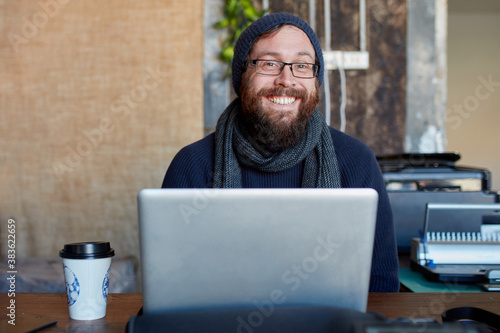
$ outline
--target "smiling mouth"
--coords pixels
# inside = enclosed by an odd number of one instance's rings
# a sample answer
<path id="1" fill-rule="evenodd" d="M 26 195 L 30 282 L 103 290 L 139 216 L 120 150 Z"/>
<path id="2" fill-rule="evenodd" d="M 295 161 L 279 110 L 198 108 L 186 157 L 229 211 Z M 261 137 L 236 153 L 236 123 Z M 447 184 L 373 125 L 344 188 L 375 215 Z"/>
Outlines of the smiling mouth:
<path id="1" fill-rule="evenodd" d="M 268 100 L 275 104 L 284 105 L 289 105 L 295 102 L 296 98 L 297 97 L 279 96 L 281 97 L 274 96 L 270 96 L 272 97 L 268 97 Z"/>

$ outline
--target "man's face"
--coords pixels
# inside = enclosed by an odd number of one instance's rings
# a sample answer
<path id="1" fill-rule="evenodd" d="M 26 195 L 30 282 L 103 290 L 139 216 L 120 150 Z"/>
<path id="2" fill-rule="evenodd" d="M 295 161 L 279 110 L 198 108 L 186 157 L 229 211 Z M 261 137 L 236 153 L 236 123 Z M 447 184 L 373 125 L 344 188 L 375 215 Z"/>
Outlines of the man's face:
<path id="1" fill-rule="evenodd" d="M 307 121 L 317 105 L 319 98 L 318 82 L 317 78 L 307 79 L 294 77 L 289 66 L 285 66 L 279 76 L 272 76 L 257 74 L 253 64 L 249 63 L 247 70 L 243 73 L 241 91 L 243 118 L 250 128 L 251 132 L 271 150 L 285 149 L 298 143 L 305 132 Z M 290 63 L 315 63 L 315 51 L 307 35 L 296 26 L 286 25 L 276 32 L 268 36 L 260 38 L 254 45 L 249 54 L 249 60 L 257 59 L 274 60 Z"/>

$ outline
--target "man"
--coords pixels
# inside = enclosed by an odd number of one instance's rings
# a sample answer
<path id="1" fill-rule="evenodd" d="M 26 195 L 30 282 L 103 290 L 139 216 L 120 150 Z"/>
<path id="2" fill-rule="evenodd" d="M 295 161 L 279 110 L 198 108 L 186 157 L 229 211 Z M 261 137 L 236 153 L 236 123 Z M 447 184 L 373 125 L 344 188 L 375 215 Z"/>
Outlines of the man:
<path id="1" fill-rule="evenodd" d="M 162 187 L 167 188 L 281 188 L 320 187 L 373 188 L 379 192 L 379 201 L 370 286 L 370 291 L 399 291 L 397 256 L 391 209 L 382 176 L 376 160 L 370 149 L 358 140 L 328 126 L 317 108 L 319 97 L 319 88 L 323 80 L 324 64 L 320 43 L 310 26 L 302 20 L 290 14 L 274 13 L 258 19 L 243 32 L 236 43 L 232 69 L 233 88 L 238 96 L 227 108 L 220 117 L 214 133 L 184 148 L 176 155 L 168 169 Z"/>

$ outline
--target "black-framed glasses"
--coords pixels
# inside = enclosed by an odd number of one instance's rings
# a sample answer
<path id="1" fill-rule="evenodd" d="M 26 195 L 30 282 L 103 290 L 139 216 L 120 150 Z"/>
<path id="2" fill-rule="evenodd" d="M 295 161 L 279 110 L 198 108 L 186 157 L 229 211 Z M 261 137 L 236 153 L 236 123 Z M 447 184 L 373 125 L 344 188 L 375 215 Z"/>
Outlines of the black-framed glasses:
<path id="1" fill-rule="evenodd" d="M 250 60 L 255 66 L 256 73 L 264 75 L 276 76 L 280 75 L 282 71 L 285 66 L 289 66 L 291 70 L 294 77 L 301 78 L 314 78 L 318 73 L 319 65 L 311 63 L 287 63 L 279 61 L 274 60 L 256 59 Z"/>

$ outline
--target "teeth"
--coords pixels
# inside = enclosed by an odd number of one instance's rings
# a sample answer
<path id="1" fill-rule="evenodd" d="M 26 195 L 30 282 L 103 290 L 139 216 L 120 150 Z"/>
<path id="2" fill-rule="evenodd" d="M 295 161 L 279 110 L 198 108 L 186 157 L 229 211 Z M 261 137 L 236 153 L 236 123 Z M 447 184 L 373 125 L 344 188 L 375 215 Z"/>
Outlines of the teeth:
<path id="1" fill-rule="evenodd" d="M 270 100 L 270 101 L 276 104 L 284 105 L 288 105 L 293 103 L 297 99 L 294 97 L 272 97 L 268 99 Z"/>

